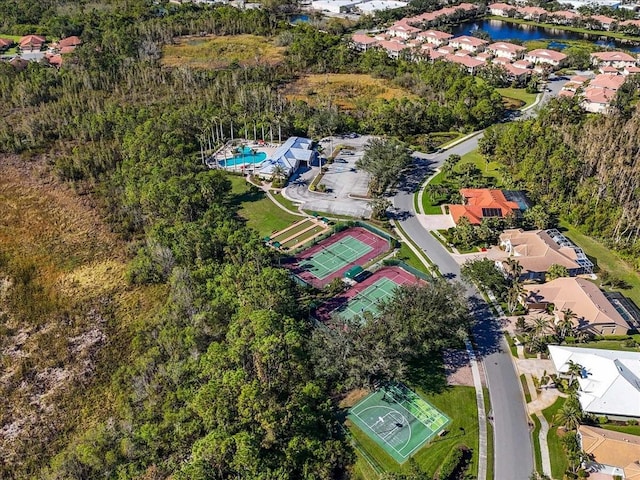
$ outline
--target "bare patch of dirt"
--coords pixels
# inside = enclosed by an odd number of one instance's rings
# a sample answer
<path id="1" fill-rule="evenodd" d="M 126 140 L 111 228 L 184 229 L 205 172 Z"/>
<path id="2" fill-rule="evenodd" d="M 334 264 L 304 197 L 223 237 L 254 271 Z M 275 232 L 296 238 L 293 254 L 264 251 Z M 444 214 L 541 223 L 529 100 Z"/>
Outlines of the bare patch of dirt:
<path id="1" fill-rule="evenodd" d="M 354 389 L 347 394 L 341 401 L 339 405 L 340 408 L 350 408 L 370 393 L 367 389 Z"/>

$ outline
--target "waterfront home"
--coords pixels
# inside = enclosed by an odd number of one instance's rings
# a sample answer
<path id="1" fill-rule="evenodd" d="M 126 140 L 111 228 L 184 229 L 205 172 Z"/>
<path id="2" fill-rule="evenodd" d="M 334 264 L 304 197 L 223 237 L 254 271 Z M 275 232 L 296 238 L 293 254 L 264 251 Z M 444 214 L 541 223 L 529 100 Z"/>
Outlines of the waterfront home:
<path id="1" fill-rule="evenodd" d="M 571 377 L 578 382 L 578 397 L 583 411 L 590 414 L 611 416 L 617 418 L 640 418 L 640 389 L 638 385 L 640 377 L 640 352 L 619 351 L 600 349 L 549 345 L 548 351 L 557 373 L 567 378 Z M 573 374 L 569 371 L 572 364 L 578 364 L 581 368 L 579 373 Z"/>
<path id="2" fill-rule="evenodd" d="M 486 50 L 493 54 L 497 57 L 501 57 L 509 59 L 511 61 L 515 60 L 519 58 L 523 55 L 526 50 L 526 47 L 507 42 L 496 42 L 489 45 Z"/>
<path id="3" fill-rule="evenodd" d="M 460 65 L 465 68 L 468 73 L 473 74 L 477 73 L 478 69 L 486 65 L 484 61 L 477 59 L 466 54 L 447 54 L 444 58 L 445 61 L 451 62 Z"/>
<path id="4" fill-rule="evenodd" d="M 511 5 L 504 3 L 494 3 L 487 6 L 487 8 L 491 15 L 506 17 L 513 16 L 517 8 Z"/>
<path id="5" fill-rule="evenodd" d="M 547 21 L 557 24 L 566 25 L 571 25 L 575 22 L 581 18 L 581 15 L 575 12 L 568 10 L 560 10 L 562 11 L 549 12 L 547 16 Z"/>
<path id="6" fill-rule="evenodd" d="M 40 51 L 44 45 L 46 41 L 46 37 L 39 35 L 26 35 L 21 38 L 18 43 L 21 52 L 33 52 Z"/>
<path id="7" fill-rule="evenodd" d="M 597 52 L 591 53 L 591 61 L 593 65 L 597 67 L 608 66 L 620 69 L 629 66 L 636 66 L 637 62 L 636 58 L 624 52 L 616 51 L 607 51 L 603 52 Z"/>
<path id="8" fill-rule="evenodd" d="M 417 39 L 437 47 L 447 44 L 450 39 L 453 38 L 453 35 L 448 33 L 436 30 L 427 30 L 429 31 L 422 32 L 417 35 Z"/>
<path id="9" fill-rule="evenodd" d="M 574 329 L 587 331 L 595 335 L 626 335 L 631 328 L 623 317 L 600 289 L 592 282 L 583 278 L 571 277 L 561 277 L 540 285 L 523 285 L 524 293 L 521 301 L 529 313 L 542 316 L 549 315 L 554 324 L 560 323 L 564 318 L 565 312 L 569 310 L 575 315 L 571 320 Z"/>
<path id="10" fill-rule="evenodd" d="M 450 214 L 453 220 L 457 224 L 463 216 L 473 225 L 480 225 L 483 218 L 503 218 L 510 215 L 515 214 L 520 211 L 520 207 L 517 202 L 507 200 L 503 192 L 498 189 L 461 189 L 460 193 L 463 199 L 463 205 L 455 204 L 448 205 Z"/>
<path id="11" fill-rule="evenodd" d="M 488 42 L 479 38 L 470 36 L 461 36 L 459 37 L 455 37 L 449 41 L 449 44 L 455 48 L 463 50 L 471 53 L 475 53 L 483 51 L 488 43 Z"/>
<path id="12" fill-rule="evenodd" d="M 366 51 L 377 44 L 379 40 L 362 33 L 356 33 L 352 35 L 352 45 L 358 50 L 362 51 Z"/>
<path id="13" fill-rule="evenodd" d="M 516 11 L 518 16 L 526 20 L 540 21 L 540 20 L 549 13 L 544 8 L 532 6 L 527 6 L 525 7 L 518 7 Z"/>
<path id="14" fill-rule="evenodd" d="M 581 274 L 591 273 L 594 266 L 583 251 L 555 229 L 527 231 L 520 229 L 507 229 L 499 237 L 500 245 L 508 254 L 516 259 L 522 267 L 521 280 L 544 280 L 547 272 L 552 265 L 559 265 L 567 268 L 570 276 L 575 276 Z M 495 266 L 504 271 L 506 267 L 504 261 L 497 261 Z"/>
<path id="15" fill-rule="evenodd" d="M 526 53 L 524 59 L 535 65 L 538 64 L 545 64 L 550 65 L 557 68 L 563 66 L 568 56 L 557 51 L 546 49 L 537 49 Z"/>
<path id="16" fill-rule="evenodd" d="M 584 92 L 581 107 L 586 111 L 593 113 L 599 113 L 604 114 L 611 113 L 611 103 L 615 98 L 617 91 L 599 87 L 588 87 Z"/>
<path id="17" fill-rule="evenodd" d="M 413 26 L 409 25 L 407 20 L 403 19 L 398 21 L 387 30 L 387 33 L 392 36 L 401 38 L 406 40 L 414 37 L 421 32 L 421 29 Z"/>
<path id="18" fill-rule="evenodd" d="M 617 21 L 616 19 L 602 15 L 592 15 L 585 20 L 588 24 L 589 28 L 596 30 L 606 30 L 606 31 L 610 30 Z"/>

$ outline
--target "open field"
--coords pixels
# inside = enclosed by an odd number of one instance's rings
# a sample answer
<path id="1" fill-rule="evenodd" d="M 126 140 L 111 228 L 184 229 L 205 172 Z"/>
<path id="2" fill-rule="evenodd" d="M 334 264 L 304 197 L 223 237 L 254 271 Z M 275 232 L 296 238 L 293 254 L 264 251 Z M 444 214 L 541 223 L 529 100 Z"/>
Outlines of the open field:
<path id="1" fill-rule="evenodd" d="M 244 177 L 233 175 L 229 175 L 232 185 L 233 202 L 239 207 L 238 215 L 246 220 L 248 225 L 258 231 L 261 237 L 269 236 L 275 231 L 281 230 L 301 219 L 301 217 L 287 213 L 270 200 L 264 192 L 255 187 L 255 191 L 251 189 L 251 185 L 245 181 Z"/>
<path id="2" fill-rule="evenodd" d="M 534 103 L 537 96 L 535 93 L 528 93 L 525 89 L 519 88 L 498 88 L 497 90 L 503 98 L 503 102 L 506 108 L 514 110 L 525 108 Z"/>
<path id="3" fill-rule="evenodd" d="M 319 103 L 329 100 L 343 109 L 348 110 L 354 109 L 360 103 L 366 103 L 378 99 L 388 99 L 404 97 L 413 98 L 418 98 L 409 92 L 398 87 L 390 86 L 388 81 L 363 74 L 314 74 L 304 76 L 287 85 L 285 89 L 285 96 L 291 100 L 302 100 L 310 104 Z"/>
<path id="4" fill-rule="evenodd" d="M 202 37 L 190 36 L 177 38 L 174 45 L 166 45 L 163 49 L 162 64 L 169 67 L 189 67 L 201 69 L 223 69 L 235 64 L 242 66 L 249 66 L 263 64 L 278 64 L 284 59 L 285 48 L 276 46 L 273 39 L 265 37 L 245 34 L 232 36 L 206 36 Z"/>
<path id="5" fill-rule="evenodd" d="M 619 290 L 624 296 L 629 298 L 634 301 L 636 305 L 640 306 L 640 275 L 627 263 L 614 252 L 601 243 L 591 237 L 583 234 L 577 229 L 565 221 L 560 221 L 560 228 L 563 233 L 585 251 L 585 252 L 598 267 L 608 271 L 612 274 L 625 281 L 630 288 Z"/>

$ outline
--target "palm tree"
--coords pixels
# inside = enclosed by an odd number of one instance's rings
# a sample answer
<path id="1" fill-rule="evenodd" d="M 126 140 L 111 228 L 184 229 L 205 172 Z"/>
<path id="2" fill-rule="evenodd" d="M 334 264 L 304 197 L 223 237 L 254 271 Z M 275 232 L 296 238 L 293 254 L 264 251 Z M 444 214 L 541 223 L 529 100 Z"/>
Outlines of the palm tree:
<path id="1" fill-rule="evenodd" d="M 286 178 L 286 173 L 287 173 L 285 169 L 282 165 L 278 164 L 277 164 L 273 167 L 272 172 L 272 177 L 278 184 Z"/>
<path id="2" fill-rule="evenodd" d="M 509 257 L 505 262 L 507 269 L 507 273 L 510 278 L 515 280 L 519 279 L 522 272 L 523 267 L 520 265 L 519 261 L 512 257 Z"/>
<path id="3" fill-rule="evenodd" d="M 532 333 L 534 337 L 541 337 L 545 336 L 549 331 L 550 323 L 549 319 L 539 316 L 534 319 L 532 329 Z"/>
<path id="4" fill-rule="evenodd" d="M 568 366 L 566 373 L 570 375 L 569 380 L 569 386 L 571 389 L 576 376 L 582 376 L 583 371 L 583 367 L 579 364 L 570 360 L 566 363 Z"/>
<path id="5" fill-rule="evenodd" d="M 509 313 L 513 314 L 517 308 L 520 302 L 521 297 L 524 292 L 524 288 L 521 283 L 517 282 L 513 282 L 507 293 L 507 305 Z"/>
<path id="6" fill-rule="evenodd" d="M 566 337 L 572 333 L 574 328 L 573 321 L 578 316 L 570 309 L 566 309 L 562 311 L 563 315 L 561 319 L 557 321 L 556 326 L 556 335 L 557 333 L 559 343 L 562 343 Z"/>
<path id="7" fill-rule="evenodd" d="M 563 406 L 558 412 L 554 418 L 556 422 L 563 426 L 565 430 L 577 430 L 583 417 L 581 407 L 576 397 L 572 396 L 567 400 Z"/>

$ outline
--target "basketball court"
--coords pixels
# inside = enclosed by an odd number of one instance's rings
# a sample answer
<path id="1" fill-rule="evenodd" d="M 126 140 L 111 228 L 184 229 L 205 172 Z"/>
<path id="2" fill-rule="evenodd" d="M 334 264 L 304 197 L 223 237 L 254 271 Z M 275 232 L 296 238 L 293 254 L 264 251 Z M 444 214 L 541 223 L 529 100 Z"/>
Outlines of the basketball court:
<path id="1" fill-rule="evenodd" d="M 364 432 L 398 463 L 403 463 L 449 424 L 450 419 L 429 403 L 402 384 L 390 384 L 369 395 L 351 409 L 348 418 Z"/>

